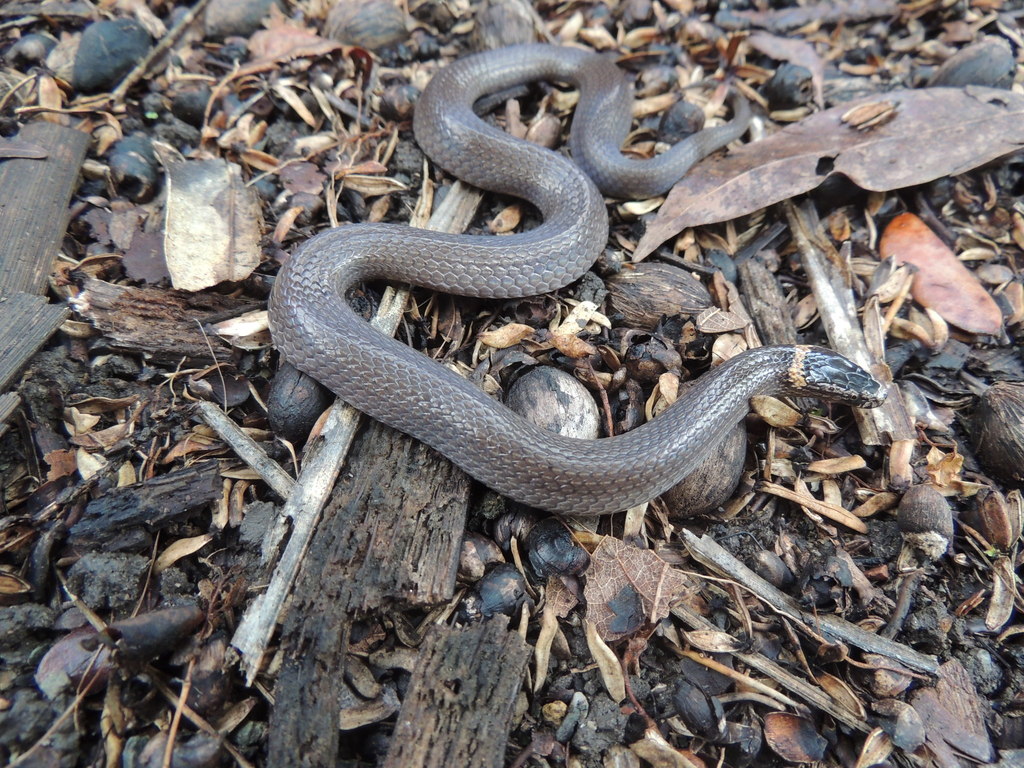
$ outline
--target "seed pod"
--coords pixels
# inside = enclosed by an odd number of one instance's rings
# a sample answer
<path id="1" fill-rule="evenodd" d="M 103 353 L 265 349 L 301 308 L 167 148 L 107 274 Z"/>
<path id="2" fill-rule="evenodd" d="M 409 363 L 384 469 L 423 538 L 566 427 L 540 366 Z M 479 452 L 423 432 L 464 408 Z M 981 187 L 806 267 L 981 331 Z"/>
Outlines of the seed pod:
<path id="1" fill-rule="evenodd" d="M 963 521 L 978 531 L 991 545 L 1004 552 L 1008 551 L 1020 538 L 1022 527 L 1022 509 L 1020 491 L 1011 492 L 1009 499 L 995 489 L 979 492 L 975 498 L 973 507 L 962 516 Z"/>
<path id="2" fill-rule="evenodd" d="M 700 688 L 684 678 L 680 677 L 676 681 L 673 694 L 673 703 L 682 721 L 691 732 L 714 742 L 718 741 L 725 732 L 725 717 L 721 702 L 716 698 L 710 697 Z"/>
<path id="3" fill-rule="evenodd" d="M 665 111 L 659 122 L 659 140 L 669 143 L 675 143 L 701 131 L 704 126 L 705 118 L 704 112 L 694 104 L 685 100 L 677 102 Z"/>
<path id="4" fill-rule="evenodd" d="M 498 614 L 511 615 L 522 603 L 526 597 L 525 581 L 517 569 L 512 564 L 499 564 L 487 573 L 476 585 L 475 592 L 480 601 L 480 613 L 485 618 Z"/>
<path id="5" fill-rule="evenodd" d="M 475 582 L 482 578 L 485 573 L 487 567 L 494 563 L 504 562 L 501 552 L 494 541 L 478 533 L 472 532 L 467 532 L 463 540 L 458 569 L 459 578 L 467 582 Z"/>
<path id="6" fill-rule="evenodd" d="M 293 443 L 302 444 L 319 417 L 331 402 L 331 393 L 314 379 L 300 372 L 288 363 L 283 363 L 272 381 L 267 400 L 268 418 L 272 429 L 276 434 Z"/>
<path id="7" fill-rule="evenodd" d="M 532 369 L 516 380 L 509 390 L 505 404 L 534 424 L 561 435 L 586 439 L 598 438 L 599 432 L 599 411 L 589 391 L 574 377 L 556 368 L 547 366 Z"/>
<path id="8" fill-rule="evenodd" d="M 755 556 L 753 568 L 756 573 L 778 589 L 786 589 L 796 580 L 791 570 L 777 554 L 769 550 L 761 550 Z"/>
<path id="9" fill-rule="evenodd" d="M 969 85 L 975 85 L 1009 89 L 1013 81 L 1013 74 L 1016 65 L 1012 49 L 1007 41 L 996 37 L 986 37 L 962 49 L 948 59 L 937 69 L 928 82 L 929 87 L 961 87 Z"/>
<path id="10" fill-rule="evenodd" d="M 653 262 L 640 264 L 631 269 L 624 269 L 606 280 L 609 291 L 609 302 L 613 313 L 622 314 L 626 324 L 635 328 L 650 330 L 654 328 L 662 317 L 680 314 L 695 315 L 711 306 L 711 297 L 704 285 L 683 269 L 670 265 Z"/>
<path id="11" fill-rule="evenodd" d="M 158 186 L 160 177 L 156 155 L 149 137 L 139 134 L 135 134 L 118 141 L 112 148 L 107 159 L 116 189 L 134 202 L 146 202 L 152 198 Z"/>
<path id="12" fill-rule="evenodd" d="M 21 37 L 8 49 L 4 55 L 5 60 L 14 67 L 28 67 L 41 64 L 56 46 L 58 42 L 48 34 L 30 33 Z"/>
<path id="13" fill-rule="evenodd" d="M 813 92 L 812 83 L 812 73 L 805 67 L 790 63 L 784 63 L 775 72 L 764 85 L 761 90 L 762 94 L 768 101 L 771 110 L 782 110 L 791 109 L 805 105 L 809 102 Z"/>
<path id="14" fill-rule="evenodd" d="M 332 8 L 325 22 L 325 33 L 331 39 L 343 43 L 362 47 L 372 51 L 379 51 L 407 40 L 408 34 L 405 15 L 397 5 L 389 0 L 347 0 L 338 3 Z"/>
<path id="15" fill-rule="evenodd" d="M 904 495 L 899 505 L 897 515 L 897 523 L 906 544 L 930 560 L 937 559 L 947 552 L 954 535 L 952 510 L 946 498 L 932 485 L 918 485 L 910 488 Z"/>
<path id="16" fill-rule="evenodd" d="M 732 496 L 741 478 L 746 454 L 747 436 L 745 425 L 739 421 L 713 452 L 689 475 L 678 484 L 663 494 L 662 498 L 668 508 L 670 519 L 677 520 L 713 513 Z"/>
<path id="17" fill-rule="evenodd" d="M 565 524 L 556 518 L 550 517 L 540 521 L 531 529 L 524 542 L 528 560 L 533 571 L 540 580 L 546 580 L 550 575 L 568 576 L 582 574 L 590 564 L 590 556 L 574 537 Z"/>
<path id="18" fill-rule="evenodd" d="M 993 385 L 984 392 L 974 414 L 972 430 L 976 452 L 982 464 L 991 472 L 1006 481 L 1019 487 L 1024 483 L 1024 382 L 1001 382 Z"/>

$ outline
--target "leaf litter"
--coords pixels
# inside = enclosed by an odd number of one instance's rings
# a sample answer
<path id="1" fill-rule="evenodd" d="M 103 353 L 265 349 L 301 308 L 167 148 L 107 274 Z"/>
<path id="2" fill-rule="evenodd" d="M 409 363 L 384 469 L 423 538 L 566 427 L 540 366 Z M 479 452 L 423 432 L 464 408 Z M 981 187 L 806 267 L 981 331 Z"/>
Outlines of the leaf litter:
<path id="1" fill-rule="evenodd" d="M 749 143 L 700 163 L 672 189 L 637 245 L 632 260 L 641 261 L 665 241 L 689 227 L 731 220 L 817 188 L 833 175 L 841 174 L 868 191 L 887 191 L 922 184 L 943 176 L 960 174 L 1024 147 L 1024 94 L 974 86 L 964 88 L 937 88 L 918 90 L 896 90 L 823 111 L 783 129 L 761 141 Z M 891 105 L 892 119 L 862 132 L 843 119 L 853 107 L 880 104 Z"/>

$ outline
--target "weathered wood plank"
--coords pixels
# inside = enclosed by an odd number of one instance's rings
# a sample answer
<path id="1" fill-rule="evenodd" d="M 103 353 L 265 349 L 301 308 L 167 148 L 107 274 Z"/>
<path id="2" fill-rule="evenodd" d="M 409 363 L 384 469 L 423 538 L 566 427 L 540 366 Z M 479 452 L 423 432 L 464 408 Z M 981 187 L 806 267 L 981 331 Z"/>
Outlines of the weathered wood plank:
<path id="1" fill-rule="evenodd" d="M 7 422 L 21 404 L 21 398 L 16 394 L 12 393 L 0 394 L 0 437 L 4 434 L 8 427 Z"/>
<path id="2" fill-rule="evenodd" d="M 229 345 L 213 333 L 204 333 L 202 326 L 234 317 L 258 308 L 256 304 L 209 292 L 195 293 L 154 288 L 140 288 L 118 285 L 91 278 L 84 281 L 82 293 L 71 302 L 79 313 L 93 322 L 94 326 L 104 334 L 105 340 L 111 347 L 127 351 L 146 352 L 156 363 L 175 364 L 185 359 L 193 363 L 207 364 L 212 361 L 211 348 L 219 361 L 231 360 L 233 353 Z"/>
<path id="3" fill-rule="evenodd" d="M 0 295 L 0 390 L 5 389 L 20 372 L 27 362 L 61 324 L 69 313 L 68 308 L 62 305 L 49 304 L 45 298 L 41 296 L 19 293 L 6 296 Z"/>
<path id="4" fill-rule="evenodd" d="M 0 298 L 18 293 L 41 294 L 45 292 L 52 263 L 57 255 L 67 226 L 69 204 L 89 142 L 89 136 L 83 132 L 48 122 L 33 122 L 22 128 L 17 137 L 21 141 L 39 145 L 48 152 L 46 159 L 11 159 L 0 163 Z"/>
<path id="5" fill-rule="evenodd" d="M 343 681 L 346 628 L 356 616 L 390 605 L 439 603 L 452 597 L 469 495 L 469 478 L 435 451 L 379 423 L 372 423 L 356 439 L 350 458 L 321 519 L 302 566 L 281 636 L 285 659 L 275 688 L 276 699 L 271 721 L 269 764 L 333 765 L 339 742 L 337 705 Z"/>
<path id="6" fill-rule="evenodd" d="M 453 766 L 473 766 L 479 768 L 498 768 L 506 764 L 505 750 L 516 698 L 523 682 L 530 649 L 517 633 L 508 631 L 506 617 L 497 617 L 462 630 L 436 625 L 424 641 L 409 689 L 399 715 L 384 768 L 449 768 Z"/>

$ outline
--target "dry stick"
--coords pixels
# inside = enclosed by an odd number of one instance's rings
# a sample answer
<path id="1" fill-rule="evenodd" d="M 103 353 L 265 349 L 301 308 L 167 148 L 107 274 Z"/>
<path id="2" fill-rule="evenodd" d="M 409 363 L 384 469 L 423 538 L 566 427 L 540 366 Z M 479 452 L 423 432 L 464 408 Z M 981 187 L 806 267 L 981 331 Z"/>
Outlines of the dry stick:
<path id="1" fill-rule="evenodd" d="M 879 313 L 865 311 L 866 334 L 860 327 L 848 277 L 844 278 L 837 270 L 838 255 L 825 238 L 812 204 L 808 203 L 799 207 L 788 201 L 784 208 L 827 334 L 832 347 L 869 371 L 886 386 L 889 397 L 881 407 L 874 409 L 853 409 L 863 442 L 868 445 L 891 444 L 889 463 L 890 483 L 897 487 L 906 487 L 909 483 L 908 445 L 912 447 L 916 434 L 884 358 L 884 341 Z M 831 261 L 826 255 L 830 253 L 834 256 Z"/>
<path id="2" fill-rule="evenodd" d="M 806 627 L 816 634 L 820 633 L 830 642 L 839 641 L 866 651 L 891 658 L 910 668 L 935 675 L 939 664 L 935 657 L 917 652 L 909 647 L 863 629 L 836 616 L 811 614 L 802 610 L 793 599 L 758 576 L 708 536 L 699 537 L 683 528 L 681 535 L 691 555 L 704 566 L 735 581 L 777 612 Z"/>
<path id="3" fill-rule="evenodd" d="M 361 413 L 338 400 L 328 415 L 320 443 L 313 454 L 308 454 L 294 488 L 282 511 L 283 517 L 292 519 L 291 536 L 264 594 L 255 598 L 246 611 L 232 640 L 232 645 L 240 651 L 247 684 L 251 685 L 257 672 L 320 516 L 322 508 L 333 488 L 359 424 Z M 457 232 L 464 230 L 474 214 L 482 196 L 480 192 L 457 181 L 430 219 L 427 228 L 438 231 Z M 371 324 L 383 333 L 393 336 L 398 326 L 408 295 L 408 289 L 394 290 L 389 287 Z"/>
<path id="4" fill-rule="evenodd" d="M 758 671 L 774 680 L 797 697 L 829 714 L 852 729 L 867 732 L 871 729 L 869 724 L 836 703 L 829 695 L 819 688 L 807 682 L 761 654 L 732 651 L 730 653 L 750 668 Z M 672 609 L 673 615 L 688 625 L 697 629 L 718 629 L 712 623 L 695 611 L 681 605 Z M 700 659 L 701 664 L 714 668 L 707 659 Z M 776 701 L 781 701 L 781 695 L 777 692 L 771 697 Z M 803 706 L 796 706 L 797 711 L 803 711 Z M 690 659 L 697 660 L 691 654 Z M 729 675 L 735 677 L 736 672 Z"/>
<path id="5" fill-rule="evenodd" d="M 259 474 L 262 479 L 283 499 L 288 499 L 294 487 L 295 482 L 281 467 L 277 462 L 270 458 L 256 442 L 250 437 L 216 405 L 210 402 L 203 401 L 197 404 L 197 410 L 204 420 L 232 449 L 246 464 Z"/>

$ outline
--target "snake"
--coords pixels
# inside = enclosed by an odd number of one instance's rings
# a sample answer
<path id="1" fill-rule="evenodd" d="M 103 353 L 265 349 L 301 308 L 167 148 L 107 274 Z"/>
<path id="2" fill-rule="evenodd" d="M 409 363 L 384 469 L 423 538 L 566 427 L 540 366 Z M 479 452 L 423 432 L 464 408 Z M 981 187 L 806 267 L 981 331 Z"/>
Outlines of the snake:
<path id="1" fill-rule="evenodd" d="M 733 101 L 733 121 L 697 132 L 651 159 L 636 159 L 621 152 L 631 124 L 632 88 L 612 58 L 580 49 L 549 44 L 529 44 L 486 51 L 460 58 L 436 72 L 414 106 L 413 129 L 418 144 L 435 163 L 470 185 L 528 200 L 539 211 L 542 221 L 532 229 L 507 236 L 439 233 L 396 223 L 355 223 L 324 230 L 302 243 L 280 268 L 267 306 L 273 342 L 286 362 L 320 382 L 352 407 L 436 449 L 478 481 L 515 501 L 553 513 L 585 516 L 613 513 L 648 502 L 694 472 L 749 409 L 749 398 L 760 394 L 813 396 L 858 407 L 875 407 L 885 399 L 884 387 L 861 367 L 827 348 L 799 345 L 754 347 L 713 368 L 656 418 L 628 432 L 596 439 L 568 437 L 537 427 L 446 366 L 373 328 L 348 305 L 345 292 L 363 282 L 384 279 L 458 295 L 502 300 L 559 290 L 586 273 L 607 243 L 608 219 L 603 195 L 635 198 L 661 194 L 678 182 L 697 161 L 743 135 L 750 117 L 744 101 Z M 486 122 L 473 111 L 478 99 L 532 81 L 564 82 L 580 90 L 568 142 L 572 158 L 512 136 Z"/>

